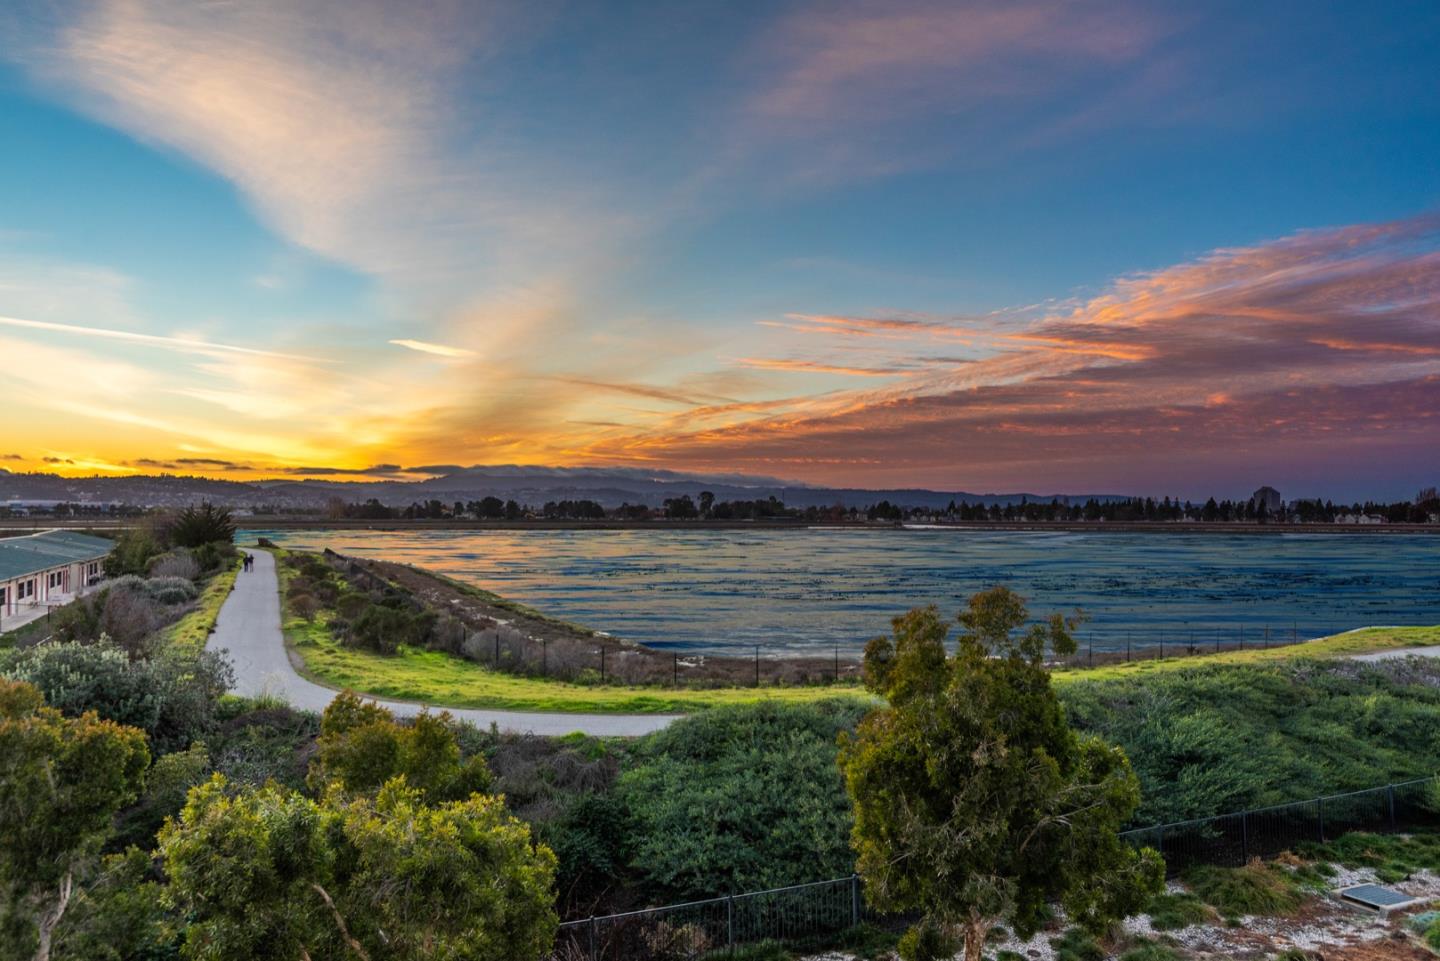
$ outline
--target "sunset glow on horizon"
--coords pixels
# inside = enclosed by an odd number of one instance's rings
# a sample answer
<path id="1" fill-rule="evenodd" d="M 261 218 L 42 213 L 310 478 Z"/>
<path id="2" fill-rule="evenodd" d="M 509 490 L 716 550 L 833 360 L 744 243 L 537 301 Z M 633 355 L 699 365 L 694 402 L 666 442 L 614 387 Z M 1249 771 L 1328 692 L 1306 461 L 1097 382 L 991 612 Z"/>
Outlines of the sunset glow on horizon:
<path id="1" fill-rule="evenodd" d="M 1417 2 L 1364 7 L 1263 4 L 796 2 L 771 5 L 448 2 L 420 7 L 377 0 L 220 4 L 167 0 L 59 0 L 0 11 L 0 348 L 0 469 L 70 474 L 181 473 L 221 477 L 423 477 L 454 464 L 609 466 L 753 474 L 832 486 L 1234 495 L 1268 482 L 1295 496 L 1408 496 L 1440 479 L 1440 7 Z"/>

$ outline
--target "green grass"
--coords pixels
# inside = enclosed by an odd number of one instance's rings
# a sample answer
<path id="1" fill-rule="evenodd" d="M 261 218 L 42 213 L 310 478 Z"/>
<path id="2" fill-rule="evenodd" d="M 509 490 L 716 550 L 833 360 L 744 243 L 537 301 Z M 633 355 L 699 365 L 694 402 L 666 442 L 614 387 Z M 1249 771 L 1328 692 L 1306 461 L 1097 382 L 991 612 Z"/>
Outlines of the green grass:
<path id="1" fill-rule="evenodd" d="M 1227 920 L 1234 920 L 1246 915 L 1291 915 L 1300 908 L 1312 886 L 1285 868 L 1256 861 L 1239 868 L 1201 867 L 1189 871 L 1184 879 L 1196 896 L 1214 908 Z"/>
<path id="2" fill-rule="evenodd" d="M 1440 645 L 1440 626 L 1424 627 L 1369 628 L 1335 635 L 1299 644 L 1210 654 L 1200 654 L 1109 665 L 1093 668 L 1063 668 L 1054 670 L 1057 685 L 1080 680 L 1104 680 L 1118 678 L 1133 678 L 1188 669 L 1203 665 L 1258 665 L 1303 658 L 1339 657 L 1412 647 Z"/>
<path id="3" fill-rule="evenodd" d="M 1366 867 L 1373 868 L 1381 881 L 1392 883 L 1400 881 L 1421 870 L 1440 871 L 1440 834 L 1384 835 L 1359 832 L 1352 832 L 1325 844 L 1311 843 L 1301 846 L 1302 856 L 1335 863 L 1351 868 Z"/>
<path id="4" fill-rule="evenodd" d="M 1196 895 L 1186 892 L 1184 893 L 1164 893 L 1156 896 L 1146 909 L 1146 913 L 1150 918 L 1152 926 L 1156 931 L 1170 931 L 1213 920 L 1215 912 Z"/>
<path id="5" fill-rule="evenodd" d="M 196 608 L 174 623 L 161 630 L 162 645 L 198 651 L 202 649 L 213 630 L 222 606 L 232 591 L 240 569 L 240 562 L 238 558 L 232 567 L 213 576 L 207 584 L 197 602 Z"/>
<path id="6" fill-rule="evenodd" d="M 840 686 L 685 689 L 601 684 L 581 684 L 508 674 L 445 653 L 402 646 L 398 654 L 387 656 L 343 646 L 331 636 L 326 612 L 309 622 L 286 611 L 282 617 L 285 639 L 302 661 L 301 673 L 320 684 L 382 697 L 445 707 L 588 713 L 687 713 L 711 707 L 771 700 L 803 704 L 843 696 L 865 697 L 857 687 Z M 282 597 L 295 572 L 290 566 L 277 562 Z M 275 550 L 279 562 L 286 552 Z"/>
<path id="7" fill-rule="evenodd" d="M 773 700 L 795 703 L 816 701 L 842 696 L 859 696 L 855 688 L 807 687 L 672 689 L 612 685 L 586 685 L 506 674 L 444 653 L 404 647 L 393 657 L 345 647 L 333 639 L 322 617 L 311 623 L 286 617 L 285 636 L 304 664 L 303 674 L 320 683 L 383 697 L 448 707 L 487 708 L 557 712 L 684 713 L 715 706 Z"/>

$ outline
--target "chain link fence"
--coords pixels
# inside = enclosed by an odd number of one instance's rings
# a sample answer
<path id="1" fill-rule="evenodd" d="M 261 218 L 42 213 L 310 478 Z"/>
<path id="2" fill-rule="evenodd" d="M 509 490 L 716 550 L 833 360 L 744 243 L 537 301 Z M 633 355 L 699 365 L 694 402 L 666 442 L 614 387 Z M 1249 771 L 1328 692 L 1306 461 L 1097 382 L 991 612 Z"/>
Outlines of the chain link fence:
<path id="1" fill-rule="evenodd" d="M 842 878 L 562 923 L 551 961 L 683 961 L 710 956 L 722 957 L 738 946 L 767 940 L 797 941 L 835 935 L 872 917 L 864 904 L 859 876 Z"/>
<path id="2" fill-rule="evenodd" d="M 1433 777 L 1230 814 L 1127 831 L 1120 836 L 1137 847 L 1152 847 L 1165 857 L 1168 873 L 1175 876 L 1196 865 L 1240 866 L 1257 857 L 1273 857 L 1307 842 L 1322 843 L 1352 831 L 1388 832 L 1440 828 L 1440 778 Z"/>

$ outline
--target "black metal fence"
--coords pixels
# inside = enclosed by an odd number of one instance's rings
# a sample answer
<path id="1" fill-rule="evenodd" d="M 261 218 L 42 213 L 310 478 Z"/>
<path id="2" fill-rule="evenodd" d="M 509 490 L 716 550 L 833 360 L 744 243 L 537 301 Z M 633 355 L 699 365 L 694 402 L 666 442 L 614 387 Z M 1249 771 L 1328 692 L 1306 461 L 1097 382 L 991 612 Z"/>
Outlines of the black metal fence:
<path id="1" fill-rule="evenodd" d="M 766 940 L 795 941 L 823 939 L 865 922 L 889 922 L 897 920 L 873 911 L 865 904 L 860 878 L 855 876 L 572 921 L 561 924 L 551 961 L 687 961 L 710 957 L 723 958 L 737 947 Z M 1240 866 L 1257 857 L 1272 857 L 1310 842 L 1326 842 L 1351 831 L 1390 832 L 1419 829 L 1440 829 L 1440 777 L 1431 777 L 1298 802 L 1122 832 L 1121 837 L 1136 846 L 1152 847 L 1161 853 L 1172 876 L 1197 865 Z"/>
<path id="2" fill-rule="evenodd" d="M 1325 842 L 1351 831 L 1391 832 L 1411 829 L 1440 827 L 1440 778 L 1430 777 L 1401 783 L 1213 817 L 1126 831 L 1120 836 L 1136 846 L 1147 846 L 1159 851 L 1166 860 L 1167 872 L 1173 875 L 1197 865 L 1240 866 L 1257 857 L 1272 857 L 1307 842 Z"/>
<path id="3" fill-rule="evenodd" d="M 712 955 L 722 957 L 738 946 L 767 940 L 790 941 L 822 938 L 855 926 L 871 916 L 864 904 L 859 877 L 853 876 L 782 888 L 653 908 L 562 923 L 551 961 L 687 961 Z"/>

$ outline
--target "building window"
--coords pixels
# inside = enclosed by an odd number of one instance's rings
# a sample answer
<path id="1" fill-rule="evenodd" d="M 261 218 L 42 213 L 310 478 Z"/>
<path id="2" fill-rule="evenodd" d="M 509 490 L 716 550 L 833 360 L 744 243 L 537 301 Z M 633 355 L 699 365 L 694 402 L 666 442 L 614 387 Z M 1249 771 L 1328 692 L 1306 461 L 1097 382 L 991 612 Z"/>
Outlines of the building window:
<path id="1" fill-rule="evenodd" d="M 16 600 L 24 600 L 35 596 L 36 581 L 33 579 L 25 581 L 19 582 L 16 588 Z"/>
<path id="2" fill-rule="evenodd" d="M 0 613 L 4 613 L 3 609 L 6 605 L 8 600 L 8 588 L 4 587 L 0 587 Z"/>
<path id="3" fill-rule="evenodd" d="M 48 576 L 48 588 L 53 589 L 60 588 L 63 584 L 64 577 L 62 572 L 51 572 Z"/>

